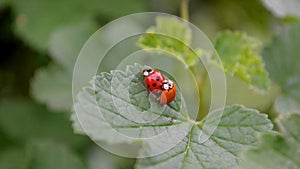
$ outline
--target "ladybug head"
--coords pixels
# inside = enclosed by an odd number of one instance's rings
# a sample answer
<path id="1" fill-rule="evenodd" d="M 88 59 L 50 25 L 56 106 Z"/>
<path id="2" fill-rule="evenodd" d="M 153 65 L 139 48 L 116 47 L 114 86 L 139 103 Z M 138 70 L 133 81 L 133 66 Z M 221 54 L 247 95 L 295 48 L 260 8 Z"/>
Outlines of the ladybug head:
<path id="1" fill-rule="evenodd" d="M 174 83 L 170 80 L 164 80 L 162 83 L 162 89 L 164 90 L 168 90 L 173 88 L 174 87 Z"/>
<path id="2" fill-rule="evenodd" d="M 144 69 L 142 72 L 142 73 L 144 76 L 148 76 L 152 73 L 155 72 L 151 69 Z"/>

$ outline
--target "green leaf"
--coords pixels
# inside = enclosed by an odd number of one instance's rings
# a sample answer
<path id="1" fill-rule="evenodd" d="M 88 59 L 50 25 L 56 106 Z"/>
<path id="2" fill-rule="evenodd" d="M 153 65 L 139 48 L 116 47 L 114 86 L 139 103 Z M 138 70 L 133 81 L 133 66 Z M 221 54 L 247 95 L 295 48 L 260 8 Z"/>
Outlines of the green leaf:
<path id="1" fill-rule="evenodd" d="M 19 143 L 25 143 L 29 140 L 34 138 L 43 139 L 49 139 L 66 144 L 75 148 L 80 148 L 86 144 L 87 142 L 86 138 L 76 135 L 73 133 L 69 119 L 62 114 L 55 114 L 47 110 L 45 106 L 40 105 L 32 101 L 24 99 L 8 99 L 0 102 L 0 127 L 1 131 L 11 139 Z"/>
<path id="2" fill-rule="evenodd" d="M 85 21 L 75 25 L 62 27 L 53 32 L 54 33 L 50 36 L 49 45 L 49 51 L 50 53 L 52 58 L 59 64 L 65 68 L 71 71 L 73 70 L 77 57 L 78 56 L 80 51 L 84 44 L 92 34 L 96 31 L 98 26 L 95 23 L 91 22 L 87 22 Z"/>
<path id="3" fill-rule="evenodd" d="M 88 152 L 88 162 L 89 169 L 133 169 L 134 163 L 135 163 L 135 159 L 131 158 L 126 158 L 118 156 L 104 150 L 99 147 L 95 146 L 94 148 L 89 151 Z"/>
<path id="4" fill-rule="evenodd" d="M 36 139 L 32 139 L 25 147 L 17 148 L 19 147 L 10 147 L 6 148 L 0 152 L 0 168 L 7 169 L 65 169 L 69 168 L 76 169 L 83 169 L 87 168 L 83 163 L 80 158 L 77 154 L 71 151 L 65 146 L 58 143 L 54 143 L 53 141 Z"/>
<path id="5" fill-rule="evenodd" d="M 65 169 L 69 168 L 76 169 L 83 169 L 87 168 L 83 163 L 79 157 L 78 155 L 71 151 L 66 147 L 56 143 L 49 141 L 38 140 L 31 142 L 27 147 L 27 156 L 26 156 L 28 161 L 26 164 L 26 168 L 35 169 Z"/>
<path id="6" fill-rule="evenodd" d="M 114 0 L 93 0 L 88 2 L 76 0 L 71 3 L 67 1 L 53 0 L 52 1 L 46 0 L 30 0 L 26 1 L 18 0 L 14 0 L 14 6 L 16 13 L 16 32 L 24 38 L 31 45 L 36 48 L 40 50 L 46 50 L 49 44 L 49 39 L 54 30 L 61 28 L 59 27 L 75 24 L 84 21 L 90 20 L 95 17 L 99 14 L 106 18 L 114 18 L 122 16 L 131 13 L 145 11 L 145 6 L 143 1 L 135 0 L 125 0 L 121 2 Z"/>
<path id="7" fill-rule="evenodd" d="M 272 124 L 265 114 L 261 114 L 255 110 L 245 108 L 237 105 L 225 108 L 223 115 L 221 110 L 216 111 L 210 117 L 200 122 L 196 122 L 190 119 L 184 106 L 181 110 L 179 105 L 184 104 L 184 100 L 179 97 L 181 94 L 179 90 L 174 101 L 165 106 L 158 104 L 156 100 L 146 96 L 146 88 L 142 85 L 138 85 L 137 82 L 141 82 L 142 78 L 140 72 L 144 67 L 137 65 L 132 66 L 128 66 L 125 72 L 118 70 L 114 70 L 109 73 L 102 73 L 94 78 L 90 86 L 86 87 L 77 97 L 75 105 L 76 115 L 73 116 L 74 127 L 75 131 L 88 135 L 95 141 L 103 141 L 111 143 L 133 142 L 138 140 L 143 141 L 146 145 L 143 150 L 141 156 L 146 157 L 156 155 L 158 156 L 140 159 L 138 168 L 220 168 L 224 169 L 231 168 L 237 165 L 236 156 L 241 150 L 256 143 L 255 133 L 259 132 L 268 131 L 272 129 Z M 212 129 L 218 127 L 209 139 L 201 143 L 201 141 L 208 136 Z M 221 115 L 221 120 L 219 124 L 215 123 Z M 124 135 L 136 138 L 130 139 Z M 169 123 L 172 118 L 174 123 Z M 158 114 L 160 110 L 163 114 Z"/>
<path id="8" fill-rule="evenodd" d="M 73 103 L 72 100 L 72 72 L 69 71 L 55 64 L 52 64 L 44 68 L 40 68 L 36 73 L 34 78 L 31 84 L 31 92 L 34 98 L 40 102 L 45 104 L 50 108 L 57 111 L 70 111 Z"/>
<path id="9" fill-rule="evenodd" d="M 96 25 L 90 22 L 82 22 L 82 23 L 75 25 L 71 27 L 66 27 L 59 29 L 53 33 L 50 42 L 50 52 L 56 63 L 52 63 L 46 67 L 42 68 L 37 71 L 31 84 L 31 93 L 35 99 L 46 104 L 50 108 L 54 110 L 61 111 L 70 111 L 73 103 L 72 96 L 72 77 L 74 65 L 81 48 L 90 35 L 96 30 Z"/>
<path id="10" fill-rule="evenodd" d="M 255 134 L 258 132 L 268 131 L 272 129 L 272 124 L 266 115 L 260 114 L 256 111 L 251 109 L 247 109 L 241 106 L 236 105 L 232 106 L 226 107 L 217 128 L 208 140 L 203 143 L 199 143 L 199 136 L 201 139 L 203 133 L 209 133 L 206 129 L 201 127 L 201 123 L 195 123 L 192 127 L 188 135 L 175 147 L 164 153 L 164 154 L 148 158 L 140 159 L 137 168 L 145 169 L 172 168 L 181 169 L 186 168 L 193 169 L 191 168 L 203 169 L 207 168 L 222 169 L 231 169 L 237 166 L 238 159 L 237 158 L 237 154 L 246 147 L 256 144 Z M 216 114 L 222 113 L 221 111 L 217 111 Z"/>
<path id="11" fill-rule="evenodd" d="M 241 165 L 241 169 L 266 169 L 264 168 L 281 169 L 285 168 L 288 169 L 296 169 L 300 168 L 299 155 L 300 157 L 300 115 L 296 114 L 291 114 L 289 115 L 285 115 L 279 122 L 281 133 L 267 133 L 260 136 L 258 145 L 256 148 L 245 151 L 241 156 L 242 160 Z"/>
<path id="12" fill-rule="evenodd" d="M 299 33 L 300 26 L 299 22 L 290 27 L 283 30 L 278 36 L 273 39 L 272 43 L 265 47 L 263 54 L 263 58 L 266 64 L 266 68 L 270 74 L 270 78 L 281 87 L 281 95 L 278 96 L 275 102 L 275 110 L 282 113 L 293 112 L 300 113 L 300 75 L 300 68 L 298 64 L 300 61 L 300 48 L 297 46 L 300 42 L 300 31 Z"/>
<path id="13" fill-rule="evenodd" d="M 264 65 L 262 60 L 259 54 L 260 53 L 261 43 L 257 40 L 242 33 L 238 32 L 233 32 L 228 31 L 220 33 L 215 42 L 215 47 L 219 55 L 224 67 L 224 71 L 242 80 L 248 84 L 253 88 L 259 91 L 266 91 L 269 87 L 269 82 L 268 75 L 265 69 L 264 70 Z"/>
<path id="14" fill-rule="evenodd" d="M 191 44 L 192 36 L 192 32 L 189 27 L 188 23 L 182 21 L 177 18 L 173 17 L 156 17 L 156 25 L 148 29 L 146 34 L 141 37 L 138 43 L 142 48 L 147 49 L 161 50 L 174 56 L 181 60 L 190 66 L 195 64 L 199 59 L 196 52 L 192 50 L 189 46 Z"/>
<path id="15" fill-rule="evenodd" d="M 182 122 L 188 122 L 188 115 L 186 114 L 185 107 L 181 108 L 181 95 L 179 90 L 175 99 L 175 100 L 168 105 L 164 106 L 159 104 L 154 97 L 147 97 L 147 91 L 144 85 L 140 84 L 141 85 L 136 84 L 143 81 L 140 72 L 146 67 L 136 64 L 137 65 L 127 67 L 126 72 L 118 71 L 120 70 L 111 71 L 111 73 L 103 73 L 95 77 L 92 81 L 90 86 L 86 87 L 83 91 L 78 94 L 75 104 L 76 115 L 72 117 L 74 123 L 73 125 L 76 132 L 83 133 L 83 131 L 80 124 L 82 124 L 87 134 L 95 140 L 104 140 L 110 143 L 118 143 L 131 140 L 119 134 L 124 132 L 132 137 L 149 137 L 159 133 L 162 129 L 171 127 L 170 119 L 174 119 L 174 125 L 181 125 Z M 152 121 L 148 123 L 144 120 L 149 120 Z M 78 117 L 81 120 L 79 125 Z M 141 134 L 138 136 L 135 134 Z"/>
<path id="16" fill-rule="evenodd" d="M 24 149 L 20 148 L 15 148 L 8 147 L 10 148 L 5 147 L 7 148 L 1 150 L 0 155 L 0 168 L 3 169 L 25 169 L 26 160 L 25 155 Z"/>

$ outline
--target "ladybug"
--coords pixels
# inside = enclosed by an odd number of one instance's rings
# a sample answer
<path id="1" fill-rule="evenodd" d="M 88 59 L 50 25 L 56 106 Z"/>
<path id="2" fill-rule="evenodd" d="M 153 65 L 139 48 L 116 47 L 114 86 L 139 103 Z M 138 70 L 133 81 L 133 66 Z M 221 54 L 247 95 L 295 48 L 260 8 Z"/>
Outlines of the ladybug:
<path id="1" fill-rule="evenodd" d="M 155 95 L 159 95 L 162 89 L 163 82 L 165 79 L 162 73 L 158 70 L 148 69 L 146 69 L 142 71 L 142 73 L 145 77 L 145 79 L 144 80 L 148 90 L 149 91 L 155 94 Z"/>
<path id="2" fill-rule="evenodd" d="M 162 104 L 167 104 L 173 101 L 176 95 L 176 85 L 170 80 L 164 80 L 161 87 L 162 91 L 159 99 L 161 105 Z"/>

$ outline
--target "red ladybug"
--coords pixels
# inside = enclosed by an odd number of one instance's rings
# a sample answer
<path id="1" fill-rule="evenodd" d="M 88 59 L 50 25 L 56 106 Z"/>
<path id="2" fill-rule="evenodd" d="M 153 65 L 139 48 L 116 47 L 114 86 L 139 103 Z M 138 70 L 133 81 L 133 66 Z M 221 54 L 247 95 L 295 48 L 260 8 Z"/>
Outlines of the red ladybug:
<path id="1" fill-rule="evenodd" d="M 161 87 L 162 89 L 162 90 L 159 100 L 161 105 L 162 104 L 167 104 L 173 101 L 176 95 L 176 85 L 170 80 L 165 80 L 161 83 L 163 83 Z"/>
<path id="2" fill-rule="evenodd" d="M 145 77 L 145 83 L 149 91 L 157 95 L 161 92 L 162 83 L 165 79 L 163 75 L 160 71 L 151 69 L 146 69 L 142 71 L 142 73 Z"/>

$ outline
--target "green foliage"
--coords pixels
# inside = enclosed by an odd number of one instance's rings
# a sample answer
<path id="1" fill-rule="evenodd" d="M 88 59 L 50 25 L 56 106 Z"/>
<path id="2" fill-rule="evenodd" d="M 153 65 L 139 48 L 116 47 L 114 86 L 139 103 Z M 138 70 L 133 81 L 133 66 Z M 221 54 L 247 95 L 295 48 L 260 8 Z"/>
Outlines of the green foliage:
<path id="1" fill-rule="evenodd" d="M 0 166 L 1 168 L 10 169 L 25 169 L 26 160 L 25 155 L 25 153 L 23 149 L 15 148 L 5 148 L 7 149 L 2 149 L 0 153 Z"/>
<path id="2" fill-rule="evenodd" d="M 142 48 L 147 49 L 161 50 L 162 51 L 170 54 L 176 57 L 180 60 L 191 66 L 195 64 L 199 60 L 197 55 L 198 55 L 197 51 L 193 51 L 190 47 L 192 35 L 192 32 L 187 23 L 177 18 L 169 17 L 157 17 L 156 22 L 156 26 L 150 27 L 147 31 L 147 33 L 143 35 L 140 39 L 138 43 Z"/>
<path id="3" fill-rule="evenodd" d="M 84 134 L 80 125 L 81 123 L 89 136 L 96 140 L 104 140 L 110 143 L 116 143 L 130 141 L 126 138 L 115 131 L 122 133 L 125 131 L 128 134 L 136 137 L 137 132 L 142 134 L 138 137 L 148 137 L 156 134 L 165 127 L 171 127 L 170 120 L 172 117 L 176 122 L 172 125 L 180 125 L 184 122 L 188 122 L 188 117 L 184 108 L 181 109 L 180 105 L 181 105 L 180 91 L 179 90 L 177 96 L 173 102 L 165 107 L 161 105 L 153 98 L 149 100 L 144 86 L 135 84 L 143 79 L 139 72 L 145 68 L 137 64 L 134 66 L 128 66 L 125 72 L 116 70 L 109 73 L 103 73 L 97 76 L 91 81 L 91 85 L 86 87 L 83 91 L 79 93 L 76 99 L 75 108 L 77 116 L 81 120 L 80 122 L 73 116 L 75 131 Z M 149 119 L 149 122 L 144 121 Z M 89 124 L 86 127 L 85 124 Z"/>
<path id="4" fill-rule="evenodd" d="M 60 29 L 53 33 L 50 42 L 50 51 L 51 55 L 56 62 L 51 64 L 44 68 L 39 69 L 36 74 L 32 82 L 32 88 L 31 92 L 34 97 L 39 101 L 46 104 L 50 108 L 54 110 L 63 111 L 70 111 L 73 102 L 72 97 L 72 76 L 74 65 L 81 48 L 90 35 L 96 30 L 96 25 L 90 22 L 85 22 L 77 25 L 67 27 Z"/>
<path id="5" fill-rule="evenodd" d="M 294 24 L 289 28 L 284 29 L 278 36 L 273 39 L 272 43 L 265 47 L 263 54 L 263 57 L 266 64 L 266 68 L 268 71 L 272 80 L 280 86 L 281 90 L 281 95 L 278 96 L 275 102 L 275 107 L 276 111 L 283 113 L 292 112 L 300 112 L 300 75 L 300 68 L 298 64 L 300 60 L 300 50 L 299 46 L 300 38 L 300 22 Z"/>
<path id="6" fill-rule="evenodd" d="M 260 57 L 261 42 L 245 34 L 237 32 L 222 32 L 217 38 L 215 45 L 223 63 L 229 84 L 232 88 L 227 91 L 227 104 L 241 103 L 245 106 L 239 105 L 226 106 L 223 113 L 219 109 L 201 121 L 190 120 L 189 114 L 197 114 L 197 112 L 187 112 L 182 92 L 179 87 L 175 101 L 168 105 L 161 106 L 153 95 L 146 97 L 146 87 L 138 83 L 143 80 L 138 72 L 145 67 L 140 65 L 129 66 L 125 71 L 115 70 L 95 76 L 90 85 L 85 87 L 77 96 L 75 105 L 76 113 L 72 113 L 73 128 L 77 133 L 89 135 L 94 141 L 110 143 L 114 146 L 119 143 L 126 144 L 131 151 L 131 146 L 141 148 L 140 156 L 156 155 L 138 160 L 135 167 L 140 169 L 165 168 L 239 168 L 239 163 L 242 169 L 255 168 L 299 168 L 300 130 L 300 96 L 299 61 L 300 23 L 286 25 L 297 22 L 299 13 L 298 1 L 289 0 L 278 6 L 269 6 L 275 4 L 262 0 L 265 6 L 278 17 L 286 17 L 278 21 L 264 8 L 260 0 L 248 1 L 230 1 L 222 0 L 212 2 L 192 2 L 190 14 L 193 23 L 207 28 L 204 33 L 214 35 L 221 29 L 228 28 L 232 30 L 240 29 L 263 40 L 272 34 L 274 29 L 282 31 L 263 49 L 263 61 Z M 180 2 L 152 0 L 148 2 L 136 0 L 94 0 L 87 2 L 77 0 L 73 1 L 43 0 L 0 0 L 0 46 L 1 50 L 0 73 L 0 169 L 59 169 L 65 168 L 84 169 L 113 168 L 124 169 L 132 168 L 134 161 L 100 152 L 95 153 L 90 151 L 91 145 L 86 137 L 74 135 L 69 117 L 72 104 L 72 75 L 74 64 L 81 47 L 91 34 L 102 25 L 120 16 L 146 10 L 146 4 L 155 11 L 163 11 L 167 10 L 178 13 L 176 5 Z M 194 41 L 192 31 L 186 22 L 174 17 L 158 17 L 155 24 L 136 43 L 147 51 L 163 51 L 188 65 L 191 71 L 198 70 L 199 57 L 207 56 L 208 52 L 198 48 L 194 51 L 190 47 Z M 258 101 L 264 112 L 271 114 L 270 109 L 280 113 L 273 121 L 278 120 L 279 131 L 271 131 L 272 123 L 265 115 L 243 106 L 256 107 Z M 87 59 L 85 71 L 76 73 L 80 83 L 87 84 L 89 66 L 95 65 Z M 194 73 L 200 90 L 204 90 L 206 75 L 204 70 L 198 74 Z M 96 44 L 99 49 L 90 51 L 97 56 L 103 46 L 116 40 L 103 38 Z M 280 93 L 276 99 L 277 92 L 268 89 L 269 85 L 268 72 L 270 77 L 280 88 Z M 115 65 L 103 63 L 104 70 L 109 70 Z M 131 23 L 126 29 L 132 30 L 141 28 Z M 115 64 L 119 59 L 117 55 L 108 59 Z M 201 92 L 201 100 L 209 97 L 206 92 Z M 211 136 L 205 142 L 201 141 L 215 129 Z M 105 32 L 112 35 L 119 31 L 118 29 Z M 31 97 L 42 104 L 36 103 Z M 220 124 L 215 123 L 220 118 Z M 289 27 L 282 30 L 282 26 Z M 136 138 L 123 137 L 125 135 Z"/>
<path id="7" fill-rule="evenodd" d="M 51 109 L 60 111 L 63 110 L 67 111 L 71 109 L 72 101 L 72 90 L 71 86 L 72 78 L 72 72 L 66 70 L 60 66 L 55 64 L 52 64 L 45 68 L 42 68 L 37 71 L 31 86 L 32 90 L 31 91 L 36 100 L 46 104 Z"/>
<path id="8" fill-rule="evenodd" d="M 53 140 L 57 142 L 63 143 L 67 145 L 75 148 L 79 148 L 86 144 L 86 138 L 76 135 L 74 135 L 71 127 L 68 118 L 61 114 L 53 114 L 53 112 L 49 112 L 45 107 L 38 104 L 34 102 L 29 100 L 15 99 L 0 102 L 0 129 L 11 139 L 17 142 L 21 142 L 25 143 L 31 139 L 48 139 Z"/>
<path id="9" fill-rule="evenodd" d="M 14 0 L 13 3 L 16 13 L 17 18 L 16 21 L 16 32 L 20 35 L 35 48 L 42 50 L 47 50 L 49 43 L 49 39 L 54 31 L 59 28 L 65 26 L 77 24 L 81 21 L 86 20 L 84 21 L 90 20 L 98 15 L 103 16 L 107 18 L 114 18 L 122 16 L 133 12 L 144 11 L 145 7 L 143 2 L 138 0 L 125 0 L 121 2 L 114 0 L 94 0 L 87 2 L 78 0 L 70 2 L 69 1 L 51 0 L 53 1 L 45 0 L 30 0 L 26 1 L 18 0 Z"/>
<path id="10" fill-rule="evenodd" d="M 230 106 L 225 108 L 223 115 L 221 110 L 213 113 L 212 117 L 207 119 L 207 123 L 211 128 L 215 125 L 214 121 L 219 116 L 222 115 L 220 123 L 216 127 L 218 128 L 209 139 L 203 143 L 198 142 L 200 138 L 209 133 L 208 129 L 203 127 L 203 122 L 197 122 L 190 120 L 186 113 L 185 109 L 180 109 L 179 104 L 184 100 L 179 100 L 179 97 L 165 108 L 156 101 L 147 98 L 144 86 L 137 86 L 136 82 L 139 81 L 139 72 L 144 68 L 137 64 L 133 66 L 128 66 L 125 72 L 116 70 L 96 76 L 92 82 L 91 86 L 85 88 L 78 96 L 75 106 L 77 115 L 87 134 L 97 141 L 104 141 L 114 143 L 133 141 L 115 131 L 135 137 L 134 141 L 159 134 L 164 130 L 172 131 L 172 127 L 176 126 L 176 134 L 169 134 L 168 137 L 160 137 L 160 144 L 155 140 L 148 140 L 144 142 L 149 145 L 162 144 L 158 147 L 166 146 L 165 142 L 178 139 L 179 135 L 184 135 L 181 141 L 168 151 L 160 155 L 143 159 L 139 161 L 138 168 L 170 168 L 170 166 L 176 166 L 176 168 L 209 168 L 231 168 L 237 165 L 236 158 L 237 153 L 247 146 L 253 145 L 256 141 L 255 136 L 256 132 L 268 131 L 272 129 L 272 124 L 266 115 L 260 114 L 256 110 L 247 109 L 241 106 Z M 145 150 L 143 155 L 150 155 L 146 153 L 155 151 L 155 147 L 147 146 L 149 148 Z M 82 131 L 78 124 L 78 121 L 74 121 L 75 130 Z M 145 116 L 151 121 L 145 122 Z M 175 121 L 170 123 L 170 118 Z M 177 96 L 181 95 L 179 90 Z M 162 114 L 156 114 L 162 111 Z"/>
<path id="11" fill-rule="evenodd" d="M 252 168 L 261 169 L 269 168 L 276 169 L 281 169 L 285 168 L 290 169 L 295 169 L 300 168 L 299 155 L 300 157 L 300 125 L 299 127 L 300 119 L 300 115 L 296 114 L 290 114 L 285 116 L 279 120 L 280 129 L 281 133 L 268 133 L 261 135 L 259 139 L 259 143 L 257 147 L 244 152 L 242 155 L 243 160 L 241 164 L 241 169 L 254 169 Z"/>
<path id="12" fill-rule="evenodd" d="M 265 69 L 264 70 L 264 65 L 261 58 L 259 54 L 261 46 L 261 43 L 257 40 L 242 33 L 237 32 L 233 32 L 225 31 L 227 32 L 220 33 L 215 42 L 215 47 L 222 61 L 224 67 L 224 71 L 227 72 L 249 84 L 252 88 L 263 91 L 266 91 L 269 87 L 269 82 L 268 75 Z"/>
<path id="13" fill-rule="evenodd" d="M 135 159 L 131 158 L 124 158 L 111 153 L 104 150 L 97 146 L 93 147 L 88 153 L 88 165 L 89 169 L 129 169 L 133 169 L 134 163 L 135 163 Z"/>
<path id="14" fill-rule="evenodd" d="M 61 113 L 57 114 L 48 111 L 45 106 L 40 105 L 30 100 L 24 99 L 10 99 L 0 102 L 0 131 L 5 134 L 0 136 L 2 141 L 6 136 L 10 143 L 2 147 L 1 146 L 0 157 L 0 168 L 4 167 L 6 169 L 27 169 L 42 168 L 49 169 L 69 167 L 82 169 L 85 168 L 80 158 L 80 156 L 69 150 L 76 151 L 84 149 L 88 142 L 87 138 L 80 136 L 74 134 L 68 117 Z"/>
<path id="15" fill-rule="evenodd" d="M 137 168 L 145 169 L 164 168 L 176 168 L 180 169 L 187 168 L 191 169 L 194 168 L 200 169 L 209 168 L 215 168 L 230 169 L 237 166 L 237 154 L 246 147 L 255 144 L 256 140 L 255 136 L 256 132 L 261 132 L 270 130 L 273 127 L 271 122 L 265 115 L 259 114 L 256 110 L 247 109 L 241 106 L 237 105 L 226 107 L 216 130 L 210 138 L 205 143 L 199 143 L 199 137 L 204 133 L 208 133 L 205 129 L 201 127 L 201 123 L 199 124 L 195 123 L 192 127 L 188 135 L 178 145 L 167 152 L 157 156 L 148 158 L 141 159 L 138 164 Z M 217 114 L 222 112 L 218 111 Z"/>
<path id="16" fill-rule="evenodd" d="M 42 140 L 33 140 L 29 143 L 28 143 L 24 149 L 13 148 L 9 148 L 5 150 L 0 152 L 0 166 L 6 169 L 41 169 L 39 168 L 48 169 L 64 169 L 68 168 L 77 169 L 88 169 L 83 163 L 80 158 L 77 154 L 69 150 L 66 146 L 56 143 L 52 141 Z"/>
<path id="17" fill-rule="evenodd" d="M 77 169 L 87 169 L 87 168 L 76 154 L 72 152 L 67 148 L 66 147 L 53 142 L 44 141 L 38 140 L 35 141 L 30 144 L 28 144 L 26 154 L 26 160 L 27 160 L 25 164 L 26 168 L 35 169 L 41 169 L 39 168 L 48 169 L 64 169 L 68 168 Z"/>

